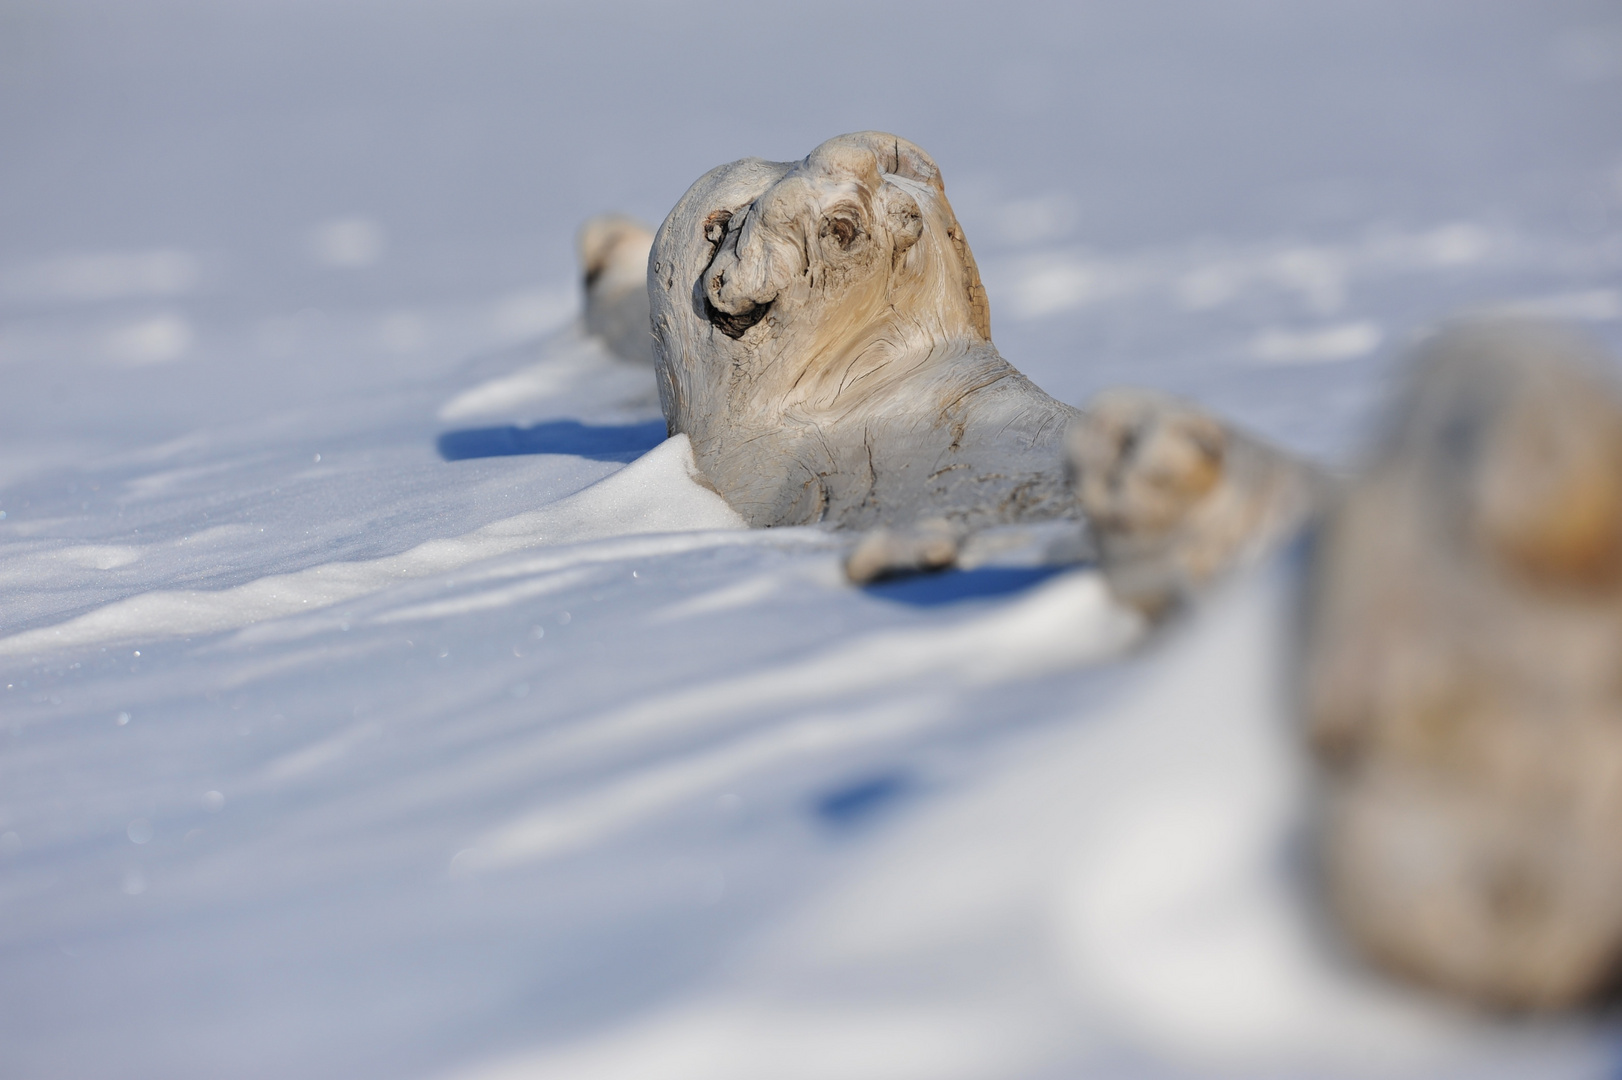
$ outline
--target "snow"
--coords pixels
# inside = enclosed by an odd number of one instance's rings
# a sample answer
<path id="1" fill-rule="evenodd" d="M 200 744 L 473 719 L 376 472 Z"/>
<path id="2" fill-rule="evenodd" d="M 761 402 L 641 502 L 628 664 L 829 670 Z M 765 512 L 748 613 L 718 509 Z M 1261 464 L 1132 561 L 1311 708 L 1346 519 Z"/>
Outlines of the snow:
<path id="1" fill-rule="evenodd" d="M 746 154 L 792 158 L 839 131 L 892 128 L 933 152 L 985 275 L 999 347 L 1040 385 L 1069 402 L 1122 382 L 1184 393 L 1336 468 L 1356 461 L 1406 343 L 1452 312 L 1510 308 L 1568 319 L 1622 348 L 1622 24 L 1605 4 L 1222 3 L 919 5 L 730 8 L 622 2 L 584 10 L 496 3 L 116 5 L 82 2 L 0 9 L 0 620 L 0 1077 L 511 1077 L 1604 1076 L 1617 1070 L 1607 1021 L 1503 1022 L 1466 1013 L 1361 970 L 1318 924 L 1300 859 L 1310 775 L 1277 694 L 1293 555 L 1218 597 L 1200 617 L 1157 638 L 1109 599 L 1095 573 L 1039 566 L 1065 530 L 1014 530 L 975 541 L 966 572 L 857 590 L 842 583 L 843 538 L 815 529 L 750 530 L 695 477 L 684 439 L 665 440 L 652 375 L 581 335 L 571 234 L 589 213 L 623 209 L 654 222 L 705 169 Z M 782 84 L 815 63 L 817 92 L 737 94 L 720 114 L 708 88 Z M 850 22 L 896 36 L 892 55 L 851 47 Z"/>
<path id="2" fill-rule="evenodd" d="M 1282 702 L 1279 640 L 1294 571 L 1278 568 L 1215 602 L 1202 627 L 1184 629 L 1159 658 L 1152 681 L 1140 681 L 1086 724 L 1048 733 L 1000 764 L 997 774 L 957 792 L 859 855 L 837 885 L 758 939 L 708 986 L 639 1022 L 556 1049 L 454 1072 L 458 1080 L 492 1080 L 512 1076 L 736 1078 L 756 1077 L 964 1078 L 997 1075 L 1121 1075 L 1120 1044 L 1155 1047 L 1166 1062 L 1207 1075 L 1502 1075 L 1531 1068 L 1539 1076 L 1592 1075 L 1602 1056 L 1576 1039 L 1549 1039 L 1531 1046 L 1420 996 L 1400 993 L 1329 960 L 1299 878 L 1278 867 L 1305 812 L 1306 778 Z M 1092 1016 L 1097 1029 L 1078 1039 L 1077 1016 Z"/>
<path id="3" fill-rule="evenodd" d="M 495 521 L 466 534 L 424 541 L 398 554 L 373 559 L 326 563 L 217 590 L 154 590 L 103 606 L 69 621 L 0 639 L 0 655 L 25 655 L 55 648 L 213 633 L 315 610 L 377 592 L 411 579 L 440 575 L 533 546 L 561 546 L 632 535 L 746 528 L 743 520 L 715 491 L 700 485 L 687 436 L 676 435 L 612 475 L 543 508 Z M 563 586 L 556 573 L 549 581 L 495 587 L 448 600 L 396 609 L 374 617 L 379 623 L 431 619 L 504 606 Z M 105 570 L 135 562 L 147 554 L 138 548 L 80 547 L 50 553 L 80 565 Z M 483 567 L 471 577 L 480 582 L 535 574 L 543 562 L 550 569 L 601 559 L 596 550 L 524 563 L 522 569 Z M 646 554 L 663 554 L 684 546 L 678 541 L 656 546 Z M 17 577 L 32 577 L 22 568 Z"/>

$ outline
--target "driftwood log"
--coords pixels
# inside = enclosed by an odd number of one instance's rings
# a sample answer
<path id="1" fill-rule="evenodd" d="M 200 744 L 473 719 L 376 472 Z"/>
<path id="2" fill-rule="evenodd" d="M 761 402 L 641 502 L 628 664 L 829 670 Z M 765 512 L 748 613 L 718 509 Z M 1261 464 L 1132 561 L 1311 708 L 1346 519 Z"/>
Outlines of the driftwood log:
<path id="1" fill-rule="evenodd" d="M 1065 476 L 1064 435 L 1076 411 L 1043 393 L 1000 356 L 991 339 L 989 309 L 973 256 L 946 196 L 939 169 L 921 148 L 889 134 L 866 132 L 830 139 L 800 162 L 739 161 L 714 169 L 695 183 L 666 218 L 655 239 L 648 279 L 661 396 L 670 432 L 689 435 L 700 470 L 735 509 L 756 527 L 826 522 L 851 529 L 908 528 L 933 518 L 955 535 L 981 526 L 1077 516 Z"/>
<path id="2" fill-rule="evenodd" d="M 1590 346 L 1551 329 L 1503 321 L 1448 328 L 1421 349 L 1404 402 L 1380 452 L 1324 528 L 1315 558 L 1306 642 L 1304 701 L 1311 736 L 1328 778 L 1320 844 L 1329 904 L 1352 940 L 1380 965 L 1490 1006 L 1543 1010 L 1579 1003 L 1612 986 L 1622 966 L 1622 398 Z"/>
<path id="3" fill-rule="evenodd" d="M 620 215 L 603 215 L 586 220 L 576 235 L 585 296 L 584 324 L 588 333 L 598 336 L 615 355 L 634 362 L 653 363 L 653 353 L 647 285 L 647 264 L 654 233 L 639 221 Z"/>

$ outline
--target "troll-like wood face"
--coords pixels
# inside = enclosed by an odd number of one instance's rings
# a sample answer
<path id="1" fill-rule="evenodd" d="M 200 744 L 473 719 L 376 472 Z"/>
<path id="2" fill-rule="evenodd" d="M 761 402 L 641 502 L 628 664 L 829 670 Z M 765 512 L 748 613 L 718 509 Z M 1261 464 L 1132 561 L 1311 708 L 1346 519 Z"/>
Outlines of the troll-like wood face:
<path id="1" fill-rule="evenodd" d="M 699 182 L 667 220 L 654 252 L 655 327 L 674 386 L 672 424 L 685 431 L 702 421 L 691 405 L 721 395 L 730 401 L 734 420 L 752 411 L 852 409 L 904 372 L 885 370 L 896 356 L 989 341 L 989 318 L 983 287 L 932 160 L 917 147 L 892 135 L 861 133 L 828 140 L 798 164 L 742 161 L 714 171 Z M 672 302 L 659 305 L 660 291 Z"/>
<path id="2" fill-rule="evenodd" d="M 942 276 L 941 235 L 955 227 L 932 165 L 919 155 L 903 160 L 898 141 L 892 142 L 889 162 L 881 162 L 876 140 L 857 136 L 827 142 L 739 213 L 720 209 L 705 220 L 706 238 L 717 246 L 702 283 L 711 321 L 735 339 L 762 318 L 773 304 L 816 307 L 848 333 L 880 317 L 897 302 L 908 308 L 920 300 L 933 309 L 914 313 L 958 332 L 967 332 L 967 300 L 960 289 L 938 295 L 906 295 Z M 930 237 L 919 249 L 926 230 L 925 207 L 932 211 Z"/>

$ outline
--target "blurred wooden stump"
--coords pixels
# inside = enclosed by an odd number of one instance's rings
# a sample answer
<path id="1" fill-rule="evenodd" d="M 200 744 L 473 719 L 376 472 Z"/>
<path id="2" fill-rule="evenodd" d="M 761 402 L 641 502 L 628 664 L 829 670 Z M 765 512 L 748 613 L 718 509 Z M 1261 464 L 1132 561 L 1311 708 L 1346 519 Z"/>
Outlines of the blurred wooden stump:
<path id="1" fill-rule="evenodd" d="M 1378 454 L 1325 524 L 1316 551 L 1308 609 L 1303 695 L 1310 735 L 1326 774 L 1321 851 L 1329 902 L 1345 931 L 1378 964 L 1483 1004 L 1516 1009 L 1550 1009 L 1579 1003 L 1607 988 L 1622 954 L 1622 398 L 1590 346 L 1549 327 L 1485 320 L 1446 329 L 1419 349 L 1405 395 Z"/>

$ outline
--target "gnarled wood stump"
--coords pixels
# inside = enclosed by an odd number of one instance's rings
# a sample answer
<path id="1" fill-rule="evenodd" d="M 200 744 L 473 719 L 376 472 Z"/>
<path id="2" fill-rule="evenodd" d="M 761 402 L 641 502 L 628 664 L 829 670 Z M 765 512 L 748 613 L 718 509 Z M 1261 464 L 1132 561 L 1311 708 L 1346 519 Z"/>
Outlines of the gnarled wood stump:
<path id="1" fill-rule="evenodd" d="M 1576 1004 L 1609 986 L 1622 964 L 1622 397 L 1588 346 L 1553 329 L 1491 321 L 1447 329 L 1422 348 L 1404 403 L 1379 454 L 1327 523 L 1314 564 L 1303 696 L 1311 734 L 1328 776 L 1321 845 L 1328 899 L 1349 936 L 1380 964 L 1476 1001 L 1499 1007 L 1544 1009 Z"/>

